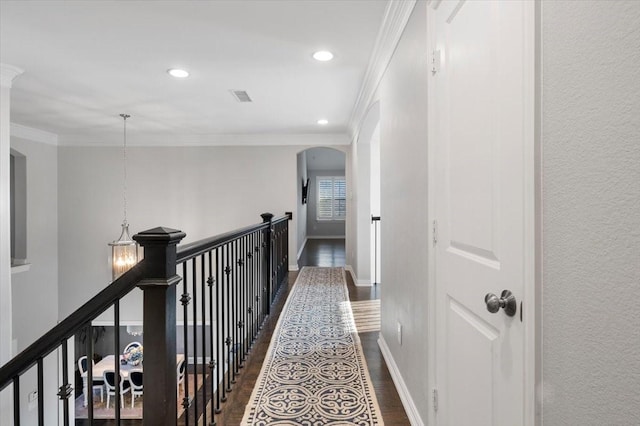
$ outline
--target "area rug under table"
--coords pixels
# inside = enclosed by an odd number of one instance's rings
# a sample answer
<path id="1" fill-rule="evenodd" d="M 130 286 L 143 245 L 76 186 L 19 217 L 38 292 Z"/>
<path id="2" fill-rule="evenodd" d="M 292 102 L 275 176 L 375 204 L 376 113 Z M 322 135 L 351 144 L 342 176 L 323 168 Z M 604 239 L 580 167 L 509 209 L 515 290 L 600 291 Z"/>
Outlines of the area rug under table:
<path id="1" fill-rule="evenodd" d="M 281 314 L 257 382 L 243 418 L 242 425 L 300 425 L 304 426 L 337 425 L 383 425 L 375 395 L 353 319 L 343 268 L 304 267 L 299 274 Z"/>

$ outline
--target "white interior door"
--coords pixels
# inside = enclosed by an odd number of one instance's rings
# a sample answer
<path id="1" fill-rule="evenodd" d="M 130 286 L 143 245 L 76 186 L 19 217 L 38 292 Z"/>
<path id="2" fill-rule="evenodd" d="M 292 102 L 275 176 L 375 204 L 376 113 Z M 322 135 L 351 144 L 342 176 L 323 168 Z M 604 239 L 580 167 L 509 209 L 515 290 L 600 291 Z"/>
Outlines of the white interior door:
<path id="1" fill-rule="evenodd" d="M 525 379 L 527 364 L 525 357 L 526 330 L 521 319 L 521 302 L 532 282 L 532 270 L 529 264 L 534 242 L 529 233 L 533 219 L 533 152 L 532 148 L 533 74 L 533 2 L 507 1 L 461 1 L 431 2 L 432 45 L 435 51 L 434 67 L 430 80 L 432 141 L 435 153 L 435 218 L 437 222 L 437 242 L 435 248 L 436 303 L 436 385 L 438 389 L 439 407 L 436 417 L 438 426 L 520 426 L 525 424 Z M 516 298 L 515 314 L 510 317 L 504 308 L 490 314 L 484 296 L 492 292 L 499 299 L 503 290 L 510 290 Z"/>

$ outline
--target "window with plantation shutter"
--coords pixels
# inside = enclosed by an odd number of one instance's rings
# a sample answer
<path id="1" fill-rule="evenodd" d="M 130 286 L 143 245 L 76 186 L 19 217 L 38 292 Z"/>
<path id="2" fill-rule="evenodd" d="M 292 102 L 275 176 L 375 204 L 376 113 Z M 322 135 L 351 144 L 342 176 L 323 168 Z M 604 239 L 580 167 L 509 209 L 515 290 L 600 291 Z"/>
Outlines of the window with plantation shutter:
<path id="1" fill-rule="evenodd" d="M 346 181 L 344 177 L 317 177 L 317 220 L 344 220 L 346 217 Z"/>

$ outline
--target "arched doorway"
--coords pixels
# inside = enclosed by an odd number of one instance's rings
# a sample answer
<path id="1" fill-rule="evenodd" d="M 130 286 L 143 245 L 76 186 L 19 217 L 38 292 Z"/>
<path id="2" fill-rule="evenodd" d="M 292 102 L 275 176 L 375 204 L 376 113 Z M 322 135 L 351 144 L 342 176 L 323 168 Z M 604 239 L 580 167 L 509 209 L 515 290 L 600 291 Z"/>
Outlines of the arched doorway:
<path id="1" fill-rule="evenodd" d="M 316 266 L 345 266 L 346 262 L 345 249 L 347 206 L 346 153 L 335 148 L 315 147 L 304 150 L 297 154 L 297 237 L 297 255 L 299 262 L 305 246 L 311 242 L 315 244 L 324 241 L 325 245 L 339 249 L 330 251 L 332 258 L 318 258 L 316 263 L 321 262 Z M 309 260 L 303 259 L 302 263 L 308 264 Z"/>

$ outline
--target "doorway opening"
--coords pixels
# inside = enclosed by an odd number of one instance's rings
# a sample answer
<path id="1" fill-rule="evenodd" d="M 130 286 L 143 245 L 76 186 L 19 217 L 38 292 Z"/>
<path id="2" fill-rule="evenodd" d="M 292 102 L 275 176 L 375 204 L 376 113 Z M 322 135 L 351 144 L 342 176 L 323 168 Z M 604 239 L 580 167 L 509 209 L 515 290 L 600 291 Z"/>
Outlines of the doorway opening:
<path id="1" fill-rule="evenodd" d="M 299 261 L 306 244 L 312 241 L 316 244 L 326 240 L 327 246 L 334 247 L 337 243 L 342 248 L 335 253 L 343 253 L 331 261 L 332 266 L 345 266 L 344 250 L 346 234 L 347 200 L 346 161 L 346 154 L 342 151 L 333 148 L 317 147 L 305 150 L 297 154 L 297 192 L 298 196 L 297 209 L 297 256 Z"/>

